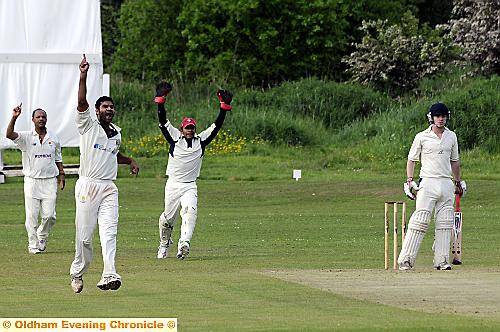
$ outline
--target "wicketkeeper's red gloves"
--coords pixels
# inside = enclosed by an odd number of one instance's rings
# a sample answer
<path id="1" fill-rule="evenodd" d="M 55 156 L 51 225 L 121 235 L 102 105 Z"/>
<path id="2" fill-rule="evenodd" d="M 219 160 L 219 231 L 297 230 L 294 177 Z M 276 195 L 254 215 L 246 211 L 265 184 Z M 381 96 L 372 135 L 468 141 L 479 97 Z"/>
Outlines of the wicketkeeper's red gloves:
<path id="1" fill-rule="evenodd" d="M 162 82 L 157 85 L 156 89 L 156 93 L 154 101 L 158 104 L 164 104 L 166 100 L 165 97 L 169 94 L 172 89 L 172 85 L 166 82 Z"/>
<path id="2" fill-rule="evenodd" d="M 217 96 L 220 102 L 220 108 L 223 110 L 228 111 L 232 109 L 231 103 L 232 99 L 233 96 L 231 92 L 227 90 L 223 90 L 219 89 L 217 92 Z"/>

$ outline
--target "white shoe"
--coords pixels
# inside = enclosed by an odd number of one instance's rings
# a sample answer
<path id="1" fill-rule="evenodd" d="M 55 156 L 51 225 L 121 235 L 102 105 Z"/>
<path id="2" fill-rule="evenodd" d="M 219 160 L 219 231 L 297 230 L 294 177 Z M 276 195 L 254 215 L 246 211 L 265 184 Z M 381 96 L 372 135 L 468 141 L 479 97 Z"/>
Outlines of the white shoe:
<path id="1" fill-rule="evenodd" d="M 435 266 L 436 270 L 451 270 L 452 268 L 452 266 L 446 261 L 443 262 L 439 264 L 440 265 Z"/>
<path id="2" fill-rule="evenodd" d="M 82 277 L 73 277 L 71 281 L 71 286 L 73 290 L 75 293 L 79 293 L 82 291 L 83 287 L 83 281 Z"/>
<path id="3" fill-rule="evenodd" d="M 189 242 L 185 241 L 187 242 L 182 242 L 178 249 L 177 256 L 178 259 L 180 259 L 184 260 L 189 254 L 190 249 L 190 245 Z"/>
<path id="4" fill-rule="evenodd" d="M 160 245 L 158 249 L 157 258 L 159 259 L 163 259 L 167 258 L 169 249 L 170 248 L 162 245 Z"/>
<path id="5" fill-rule="evenodd" d="M 97 287 L 102 290 L 116 290 L 120 288 L 121 284 L 121 279 L 118 278 L 114 276 L 109 276 L 105 277 L 102 277 L 100 281 L 98 282 Z"/>
<path id="6" fill-rule="evenodd" d="M 405 261 L 399 264 L 399 270 L 402 271 L 408 271 L 412 269 L 412 265 L 411 265 L 410 261 Z"/>
<path id="7" fill-rule="evenodd" d="M 38 241 L 38 250 L 42 252 L 46 250 L 47 242 L 45 239 L 42 239 Z"/>
<path id="8" fill-rule="evenodd" d="M 29 253 L 32 254 L 39 254 L 42 252 L 37 248 L 28 248 Z"/>

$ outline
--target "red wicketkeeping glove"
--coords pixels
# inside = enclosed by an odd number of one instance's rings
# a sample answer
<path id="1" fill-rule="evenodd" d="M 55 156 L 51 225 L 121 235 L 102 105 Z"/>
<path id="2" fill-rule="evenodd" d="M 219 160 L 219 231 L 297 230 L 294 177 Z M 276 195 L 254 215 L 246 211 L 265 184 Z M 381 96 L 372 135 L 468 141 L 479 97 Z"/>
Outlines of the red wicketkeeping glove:
<path id="1" fill-rule="evenodd" d="M 226 90 L 219 89 L 217 92 L 217 96 L 220 102 L 220 108 L 223 110 L 228 111 L 232 109 L 231 103 L 233 95 L 232 94 L 230 91 Z"/>
<path id="2" fill-rule="evenodd" d="M 154 101 L 158 104 L 164 104 L 166 100 L 165 97 L 169 94 L 172 89 L 172 85 L 170 83 L 164 82 L 160 82 L 156 87 L 156 93 Z"/>

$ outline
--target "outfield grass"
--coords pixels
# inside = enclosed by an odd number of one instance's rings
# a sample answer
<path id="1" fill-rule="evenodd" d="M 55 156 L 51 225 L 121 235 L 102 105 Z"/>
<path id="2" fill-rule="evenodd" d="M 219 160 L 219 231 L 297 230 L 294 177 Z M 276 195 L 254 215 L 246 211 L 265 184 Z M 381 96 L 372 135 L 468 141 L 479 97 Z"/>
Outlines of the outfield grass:
<path id="1" fill-rule="evenodd" d="M 74 178 L 68 179 L 67 187 L 58 197 L 58 219 L 45 254 L 33 256 L 27 254 L 21 179 L 9 179 L 8 183 L 0 186 L 0 262 L 0 313 L 5 317 L 178 317 L 180 331 L 271 331 L 368 330 L 496 330 L 500 329 L 500 315 L 454 314 L 453 303 L 440 315 L 356 297 L 272 276 L 274 271 L 303 271 L 305 279 L 309 271 L 354 271 L 359 279 L 368 279 L 383 267 L 383 202 L 387 199 L 402 199 L 401 181 L 404 176 L 403 164 L 382 172 L 379 168 L 333 167 L 321 168 L 321 161 L 310 161 L 308 151 L 293 150 L 287 159 L 284 154 L 264 157 L 260 155 L 214 157 L 206 158 L 199 183 L 199 217 L 192 243 L 192 253 L 185 262 L 171 258 L 160 261 L 155 258 L 157 247 L 157 219 L 162 209 L 164 180 L 161 174 L 165 165 L 159 160 L 142 160 L 143 172 L 139 178 L 130 178 L 122 168 L 117 183 L 120 190 L 120 221 L 118 241 L 117 268 L 123 279 L 123 286 L 118 292 L 102 292 L 96 288 L 102 268 L 99 241 L 95 236 L 95 259 L 84 279 L 85 285 L 82 294 L 73 294 L 69 284 L 69 268 L 74 252 Z M 500 178 L 491 172 L 499 166 L 484 163 L 485 174 L 465 173 L 470 191 L 462 204 L 464 216 L 464 265 L 455 269 L 454 273 L 464 272 L 473 277 L 475 271 L 498 271 L 500 267 L 500 249 L 497 245 L 500 232 L 500 205 L 497 194 L 500 190 Z M 426 236 L 419 255 L 416 272 L 428 273 L 432 262 L 431 250 L 432 236 Z M 304 178 L 297 182 L 290 178 L 292 168 L 302 168 Z M 178 223 L 174 231 L 177 241 L 179 228 Z M 325 153 L 324 160 L 336 161 Z"/>

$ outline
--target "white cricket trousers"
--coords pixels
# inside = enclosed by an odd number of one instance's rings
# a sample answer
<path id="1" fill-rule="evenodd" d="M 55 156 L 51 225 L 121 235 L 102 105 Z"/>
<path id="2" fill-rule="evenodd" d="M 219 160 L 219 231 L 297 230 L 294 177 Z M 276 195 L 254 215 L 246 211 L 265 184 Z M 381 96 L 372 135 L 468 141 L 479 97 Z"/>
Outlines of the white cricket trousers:
<path id="1" fill-rule="evenodd" d="M 57 177 L 49 178 L 37 179 L 25 176 L 24 181 L 25 211 L 26 216 L 25 225 L 28 236 L 28 247 L 31 249 L 38 249 L 38 240 L 46 240 L 52 227 L 56 221 L 56 210 L 55 212 L 57 193 Z M 38 226 L 38 220 L 39 214 L 41 217 L 41 222 Z"/>
<path id="2" fill-rule="evenodd" d="M 75 251 L 75 257 L 70 269 L 70 273 L 72 277 L 81 277 L 88 269 L 93 257 L 93 252 L 92 239 L 97 223 L 99 226 L 99 233 L 104 265 L 102 277 L 112 276 L 120 278 L 116 271 L 115 264 L 116 242 L 118 223 L 118 190 L 115 184 L 110 180 L 99 180 L 81 177 L 76 182 L 75 190 L 76 212 L 75 224 L 76 228 Z"/>
<path id="3" fill-rule="evenodd" d="M 453 223 L 453 208 L 454 184 L 452 180 L 448 178 L 424 178 L 420 185 L 421 189 L 417 193 L 415 210 L 410 218 L 407 234 L 403 242 L 401 251 L 398 260 L 400 264 L 408 259 L 413 267 L 414 263 L 425 233 L 427 232 L 433 209 L 435 212 L 435 239 L 436 237 L 434 264 L 436 266 L 445 261 L 449 261 L 449 251 L 451 231 Z"/>
<path id="4" fill-rule="evenodd" d="M 165 204 L 164 215 L 169 225 L 173 227 L 180 211 L 180 214 L 182 219 L 181 232 L 179 240 L 179 244 L 183 242 L 190 242 L 195 228 L 197 216 L 197 186 L 196 182 L 191 182 L 187 183 L 177 182 L 169 178 L 166 183 L 165 188 Z M 160 240 L 160 245 L 167 245 L 164 243 Z"/>

